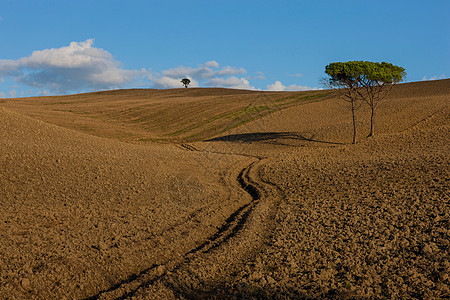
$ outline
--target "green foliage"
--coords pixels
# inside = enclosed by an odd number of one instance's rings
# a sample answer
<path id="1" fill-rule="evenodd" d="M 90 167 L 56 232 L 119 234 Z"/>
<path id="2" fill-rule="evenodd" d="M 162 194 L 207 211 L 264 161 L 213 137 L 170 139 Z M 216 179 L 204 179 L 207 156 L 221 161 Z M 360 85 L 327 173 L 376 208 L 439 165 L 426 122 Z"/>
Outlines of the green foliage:
<path id="1" fill-rule="evenodd" d="M 377 84 L 393 84 L 402 81 L 406 74 L 405 69 L 401 67 L 385 62 L 380 63 L 376 62 L 358 61 L 351 61 L 347 62 L 337 62 L 327 65 L 325 69 L 325 73 L 330 76 L 327 83 L 332 86 L 347 86 L 349 85 L 355 87 L 363 86 L 368 83 Z"/>
<path id="2" fill-rule="evenodd" d="M 324 83 L 333 88 L 345 88 L 344 97 L 351 102 L 355 102 L 361 99 L 375 109 L 378 102 L 382 100 L 393 85 L 403 80 L 406 75 L 405 69 L 386 62 L 379 63 L 375 62 L 359 61 L 351 61 L 347 62 L 337 62 L 326 65 L 325 72 L 329 77 Z"/>
<path id="3" fill-rule="evenodd" d="M 180 81 L 185 87 L 186 88 L 187 88 L 191 81 L 187 78 L 185 78 Z"/>

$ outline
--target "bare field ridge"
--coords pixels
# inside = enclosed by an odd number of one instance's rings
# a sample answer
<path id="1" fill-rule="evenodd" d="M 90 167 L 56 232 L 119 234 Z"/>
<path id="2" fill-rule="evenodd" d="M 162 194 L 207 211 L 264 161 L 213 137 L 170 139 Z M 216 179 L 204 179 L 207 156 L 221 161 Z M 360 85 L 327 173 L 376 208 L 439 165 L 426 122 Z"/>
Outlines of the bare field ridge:
<path id="1" fill-rule="evenodd" d="M 348 104 L 340 100 L 330 91 L 292 92 L 268 92 L 206 88 L 163 90 L 142 89 L 109 91 L 66 96 L 0 99 L 0 298 L 16 299 L 170 299 L 405 298 L 436 299 L 450 296 L 449 280 L 450 186 L 449 152 L 450 79 L 397 85 L 379 107 L 375 137 L 367 139 L 369 110 L 362 108 L 359 112 L 360 143 L 351 146 L 351 119 Z"/>

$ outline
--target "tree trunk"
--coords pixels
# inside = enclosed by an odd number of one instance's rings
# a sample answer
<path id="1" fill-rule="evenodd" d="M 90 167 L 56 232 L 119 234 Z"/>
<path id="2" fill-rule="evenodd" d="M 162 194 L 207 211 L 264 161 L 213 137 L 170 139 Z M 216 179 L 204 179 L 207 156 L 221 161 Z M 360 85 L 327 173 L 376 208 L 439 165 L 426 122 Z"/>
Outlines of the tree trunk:
<path id="1" fill-rule="evenodd" d="M 356 105 L 355 100 L 353 100 L 351 101 L 352 107 L 352 111 L 353 129 L 353 144 L 356 144 L 357 140 L 357 135 L 356 112 Z"/>
<path id="2" fill-rule="evenodd" d="M 369 137 L 375 136 L 374 135 L 375 119 L 375 108 L 372 108 L 371 113 L 371 127 Z"/>

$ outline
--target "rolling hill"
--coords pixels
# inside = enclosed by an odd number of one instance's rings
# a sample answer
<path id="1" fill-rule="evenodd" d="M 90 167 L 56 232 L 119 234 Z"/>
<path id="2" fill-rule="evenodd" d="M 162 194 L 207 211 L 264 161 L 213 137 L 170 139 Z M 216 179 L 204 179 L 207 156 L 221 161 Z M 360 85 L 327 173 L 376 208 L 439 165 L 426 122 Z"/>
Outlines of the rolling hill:
<path id="1" fill-rule="evenodd" d="M 348 105 L 331 91 L 287 92 L 268 92 L 206 88 L 163 90 L 119 90 L 64 96 L 0 99 L 0 294 L 10 298 L 146 299 L 265 298 L 440 298 L 449 296 L 449 241 L 450 183 L 449 152 L 450 79 L 397 85 L 379 108 L 376 137 L 368 138 L 368 110 L 363 107 L 358 112 L 360 143 L 351 146 L 351 119 Z"/>

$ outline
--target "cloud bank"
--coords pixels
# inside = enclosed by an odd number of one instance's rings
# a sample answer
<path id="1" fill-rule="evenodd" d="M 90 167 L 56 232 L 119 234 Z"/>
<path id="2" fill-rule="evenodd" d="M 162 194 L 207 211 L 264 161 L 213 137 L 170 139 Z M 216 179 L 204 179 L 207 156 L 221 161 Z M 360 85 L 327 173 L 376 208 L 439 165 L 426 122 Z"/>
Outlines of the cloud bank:
<path id="1" fill-rule="evenodd" d="M 120 62 L 116 61 L 110 53 L 105 50 L 93 47 L 94 39 L 89 39 L 83 42 L 71 42 L 69 46 L 35 51 L 30 56 L 14 60 L 0 60 L 0 76 L 7 77 L 11 77 L 17 82 L 28 86 L 45 89 L 58 93 L 66 93 L 70 91 L 112 89 L 120 87 L 135 80 L 140 76 L 146 74 L 146 70 L 126 70 L 122 68 Z"/>
<path id="2" fill-rule="evenodd" d="M 194 68 L 182 66 L 162 71 L 161 74 L 157 73 L 151 75 L 149 78 L 153 83 L 155 88 L 176 88 L 181 86 L 180 79 L 185 77 L 191 80 L 191 86 L 196 86 L 203 85 L 201 86 L 222 87 L 240 89 L 255 89 L 246 78 L 236 76 L 246 74 L 247 72 L 244 68 L 228 66 L 220 67 L 218 62 L 214 61 L 209 61 Z"/>
<path id="3" fill-rule="evenodd" d="M 436 80 L 445 79 L 448 77 L 443 74 L 440 75 L 433 76 L 429 78 L 428 79 L 425 75 L 422 79 L 422 81 Z"/>
<path id="4" fill-rule="evenodd" d="M 266 90 L 271 91 L 299 91 L 318 90 L 322 90 L 322 88 L 312 87 L 296 85 L 295 84 L 287 86 L 283 85 L 282 82 L 278 81 L 276 81 L 272 84 L 267 85 Z"/>
<path id="5" fill-rule="evenodd" d="M 72 92 L 103 90 L 136 86 L 146 86 L 156 88 L 182 88 L 180 80 L 188 77 L 191 81 L 190 86 L 219 87 L 239 89 L 256 90 L 249 80 L 266 80 L 264 73 L 258 72 L 253 76 L 246 76 L 247 72 L 245 68 L 232 66 L 220 66 L 218 62 L 214 60 L 208 61 L 195 67 L 180 66 L 164 70 L 160 72 L 154 72 L 149 69 L 133 70 L 124 69 L 121 63 L 114 58 L 111 53 L 103 49 L 94 47 L 94 39 L 89 39 L 82 42 L 72 42 L 67 46 L 36 51 L 29 56 L 15 60 L 9 59 L 0 59 L 0 83 L 4 83 L 7 79 L 11 79 L 18 85 L 7 93 L 1 92 L 0 97 L 4 97 L 8 94 L 11 98 L 17 96 L 16 89 L 21 90 L 20 94 L 24 94 L 23 87 L 35 89 L 38 95 L 64 94 Z M 297 85 L 283 85 L 280 80 L 268 85 L 265 89 L 273 91 L 302 91 L 319 89 Z M 303 75 L 298 73 L 289 76 L 299 77 Z"/>

